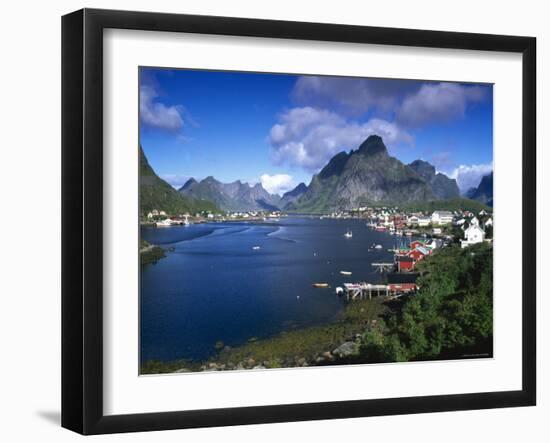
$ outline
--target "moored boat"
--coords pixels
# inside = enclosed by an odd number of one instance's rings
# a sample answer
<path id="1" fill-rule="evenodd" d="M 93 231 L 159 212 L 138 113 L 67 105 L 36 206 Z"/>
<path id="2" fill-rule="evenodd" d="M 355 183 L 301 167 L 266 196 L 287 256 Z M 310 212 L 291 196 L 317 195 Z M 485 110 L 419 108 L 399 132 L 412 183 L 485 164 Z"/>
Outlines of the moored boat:
<path id="1" fill-rule="evenodd" d="M 312 286 L 316 288 L 328 288 L 328 283 L 314 283 Z"/>
<path id="2" fill-rule="evenodd" d="M 158 227 L 169 227 L 173 225 L 173 224 L 172 220 L 168 219 L 164 219 L 166 220 L 158 221 L 154 224 Z"/>

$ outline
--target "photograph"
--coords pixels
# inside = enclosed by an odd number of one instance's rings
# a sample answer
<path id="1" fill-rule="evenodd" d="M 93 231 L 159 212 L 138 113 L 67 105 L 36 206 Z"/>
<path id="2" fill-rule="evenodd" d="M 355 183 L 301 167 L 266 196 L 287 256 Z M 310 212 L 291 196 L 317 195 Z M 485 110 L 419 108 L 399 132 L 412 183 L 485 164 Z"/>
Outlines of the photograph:
<path id="1" fill-rule="evenodd" d="M 218 71 L 140 66 L 139 71 L 139 255 L 140 259 L 139 348 L 141 375 L 206 371 L 257 370 L 482 358 L 493 357 L 493 84 L 406 79 L 345 77 L 292 74 Z"/>

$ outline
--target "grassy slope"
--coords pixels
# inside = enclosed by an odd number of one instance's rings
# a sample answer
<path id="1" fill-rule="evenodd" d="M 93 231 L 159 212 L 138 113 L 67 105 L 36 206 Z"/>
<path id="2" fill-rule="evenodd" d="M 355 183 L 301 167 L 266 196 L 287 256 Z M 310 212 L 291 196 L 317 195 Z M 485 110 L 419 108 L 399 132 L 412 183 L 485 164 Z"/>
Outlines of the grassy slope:
<path id="1" fill-rule="evenodd" d="M 140 168 L 139 172 L 140 178 L 140 212 L 144 214 L 154 209 L 163 210 L 170 214 L 193 213 L 203 211 L 221 212 L 212 202 L 194 199 L 180 194 L 166 182 L 158 177 L 149 164 L 140 146 Z"/>

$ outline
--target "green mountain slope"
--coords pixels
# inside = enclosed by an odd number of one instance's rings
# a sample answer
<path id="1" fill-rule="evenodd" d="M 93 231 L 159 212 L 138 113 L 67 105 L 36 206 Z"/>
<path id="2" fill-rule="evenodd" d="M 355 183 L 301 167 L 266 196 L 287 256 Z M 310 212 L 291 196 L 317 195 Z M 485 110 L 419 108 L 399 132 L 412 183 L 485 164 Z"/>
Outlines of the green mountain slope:
<path id="1" fill-rule="evenodd" d="M 194 213 L 202 211 L 206 211 L 219 212 L 219 209 L 210 201 L 194 199 L 180 194 L 166 182 L 157 176 L 149 164 L 141 146 L 139 148 L 140 163 L 139 166 L 139 177 L 140 189 L 139 193 L 140 205 L 140 213 L 144 214 L 154 209 L 162 210 L 169 214 L 173 214 Z"/>

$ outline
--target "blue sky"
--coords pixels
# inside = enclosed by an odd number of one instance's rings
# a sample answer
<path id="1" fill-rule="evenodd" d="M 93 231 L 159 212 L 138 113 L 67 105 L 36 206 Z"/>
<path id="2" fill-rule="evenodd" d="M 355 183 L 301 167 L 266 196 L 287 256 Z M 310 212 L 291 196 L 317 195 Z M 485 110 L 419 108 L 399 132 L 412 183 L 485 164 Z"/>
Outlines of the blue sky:
<path id="1" fill-rule="evenodd" d="M 440 171 L 456 179 L 462 191 L 478 184 L 481 176 L 492 170 L 493 150 L 493 108 L 492 85 L 400 80 L 183 70 L 141 67 L 140 72 L 140 142 L 154 170 L 174 187 L 179 187 L 190 177 L 201 179 L 211 175 L 224 182 L 239 180 L 251 183 L 261 182 L 268 191 L 282 193 L 302 182 L 309 184 L 312 175 L 320 170 L 332 156 L 343 150 L 355 149 L 368 135 L 375 134 L 382 136 L 390 154 L 407 163 L 420 158 L 431 162 Z"/>

